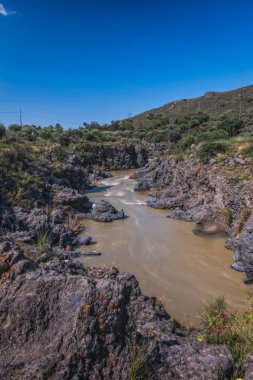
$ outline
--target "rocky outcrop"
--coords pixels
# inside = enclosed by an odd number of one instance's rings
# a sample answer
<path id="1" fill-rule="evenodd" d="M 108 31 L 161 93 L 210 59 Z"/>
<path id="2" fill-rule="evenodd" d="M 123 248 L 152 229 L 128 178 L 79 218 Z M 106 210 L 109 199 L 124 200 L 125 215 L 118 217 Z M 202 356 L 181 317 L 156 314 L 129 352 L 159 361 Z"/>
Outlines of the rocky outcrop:
<path id="1" fill-rule="evenodd" d="M 77 154 L 72 154 L 67 157 L 66 156 L 66 161 L 59 170 L 55 170 L 54 173 L 55 177 L 59 179 L 64 181 L 64 186 L 69 187 L 79 191 L 83 191 L 88 185 L 89 181 L 88 174 L 84 169 L 85 167 L 82 162 L 80 158 Z"/>
<path id="2" fill-rule="evenodd" d="M 210 233 L 221 232 L 226 232 L 228 236 L 227 247 L 236 250 L 233 267 L 246 273 L 246 283 L 252 279 L 253 269 L 253 260 L 252 239 L 253 223 L 252 219 L 253 209 L 253 196 L 252 192 L 253 182 L 251 165 L 244 162 L 243 166 L 239 162 L 231 167 L 225 163 L 204 165 L 198 159 L 185 161 L 171 157 L 167 159 L 155 159 L 131 176 L 137 180 L 135 191 L 148 191 L 152 194 L 147 202 L 148 206 L 156 208 L 173 210 L 169 215 L 170 218 L 196 222 L 199 226 L 197 230 Z"/>
<path id="3" fill-rule="evenodd" d="M 50 196 L 52 200 L 52 203 L 56 205 L 68 206 L 78 208 L 81 210 L 89 204 L 89 200 L 85 194 L 78 192 L 78 191 L 71 188 L 55 184 L 50 187 Z"/>
<path id="4" fill-rule="evenodd" d="M 144 148 L 132 145 L 127 146 L 115 144 L 113 145 L 103 144 L 105 145 L 92 144 L 88 144 L 83 146 L 83 150 L 85 153 L 82 158 L 83 165 L 88 166 L 97 166 L 106 168 L 110 170 L 126 170 L 134 168 L 142 167 L 147 162 L 148 158 L 148 153 Z"/>
<path id="5" fill-rule="evenodd" d="M 16 380 L 49 379 L 60 380 L 69 379 L 128 379 L 131 370 L 149 379 L 154 375 L 160 379 L 229 379 L 233 369 L 232 357 L 226 348 L 219 346 L 207 346 L 191 337 L 183 337 L 163 307 L 157 305 L 155 299 L 143 296 L 137 282 L 133 276 L 127 273 L 120 273 L 116 268 L 84 268 L 81 264 L 68 260 L 61 255 L 54 256 L 53 260 L 37 264 L 24 258 L 22 254 L 3 253 L 1 257 L 0 278 L 1 283 L 0 290 L 0 378 Z"/>
<path id="6" fill-rule="evenodd" d="M 103 200 L 98 200 L 93 203 L 89 211 L 83 215 L 85 218 L 90 219 L 101 222 L 111 222 L 114 220 L 125 219 L 124 210 L 118 211 L 107 201 Z"/>
<path id="7" fill-rule="evenodd" d="M 253 217 L 250 217 L 243 229 L 234 255 L 234 262 L 232 266 L 236 270 L 245 272 L 245 283 L 251 283 L 253 279 Z"/>

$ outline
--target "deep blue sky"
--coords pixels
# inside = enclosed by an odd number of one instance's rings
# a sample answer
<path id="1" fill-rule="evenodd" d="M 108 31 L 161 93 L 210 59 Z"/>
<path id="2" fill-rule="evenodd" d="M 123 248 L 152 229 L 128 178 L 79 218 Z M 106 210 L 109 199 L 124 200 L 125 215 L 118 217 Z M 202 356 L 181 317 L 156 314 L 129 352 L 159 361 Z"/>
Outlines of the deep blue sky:
<path id="1" fill-rule="evenodd" d="M 80 1 L 40 0 L 0 0 L 6 9 L 17 12 L 6 16 L 0 14 L 0 39 L 1 43 L 0 72 L 0 112 L 18 111 L 21 106 L 23 111 L 48 116 L 56 119 L 75 121 L 79 123 L 94 120 L 104 122 L 127 117 L 129 113 L 135 114 L 166 103 L 172 100 L 197 96 L 208 90 L 225 90 L 253 84 L 253 29 L 252 25 L 253 13 L 253 0 L 200 0 L 84 0 Z M 43 125 L 55 122 L 24 114 L 24 121 Z M 6 124 L 18 121 L 18 115 L 0 113 L 0 120 Z M 66 127 L 76 125 L 69 123 L 61 123 Z"/>

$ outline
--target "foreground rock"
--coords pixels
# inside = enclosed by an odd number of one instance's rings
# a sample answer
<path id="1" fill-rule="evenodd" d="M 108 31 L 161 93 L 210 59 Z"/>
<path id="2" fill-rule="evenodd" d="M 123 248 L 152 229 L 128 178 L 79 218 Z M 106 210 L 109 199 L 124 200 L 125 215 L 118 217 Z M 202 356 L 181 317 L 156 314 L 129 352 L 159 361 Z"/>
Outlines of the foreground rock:
<path id="1" fill-rule="evenodd" d="M 154 373 L 158 379 L 228 379 L 233 368 L 230 354 L 226 348 L 218 346 L 207 346 L 198 342 L 193 338 L 182 337 L 176 333 L 176 326 L 162 307 L 157 305 L 154 299 L 143 296 L 134 277 L 127 273 L 121 273 L 114 269 L 84 268 L 81 264 L 65 259 L 60 255 L 51 261 L 42 262 L 36 266 L 33 261 L 25 259 L 21 253 L 17 255 L 10 252 L 2 255 L 0 260 L 6 264 L 0 275 L 1 284 L 0 289 L 0 378 L 16 380 L 49 379 L 59 380 L 70 379 L 129 379 L 129 371 L 138 361 L 141 355 L 145 357 L 142 372 L 143 378 L 151 378 Z"/>
<path id="2" fill-rule="evenodd" d="M 85 214 L 85 218 L 95 220 L 101 222 L 111 222 L 114 220 L 125 219 L 124 210 L 118 211 L 107 201 L 103 200 L 98 200 L 100 201 L 95 201 L 92 205 L 91 209 Z"/>

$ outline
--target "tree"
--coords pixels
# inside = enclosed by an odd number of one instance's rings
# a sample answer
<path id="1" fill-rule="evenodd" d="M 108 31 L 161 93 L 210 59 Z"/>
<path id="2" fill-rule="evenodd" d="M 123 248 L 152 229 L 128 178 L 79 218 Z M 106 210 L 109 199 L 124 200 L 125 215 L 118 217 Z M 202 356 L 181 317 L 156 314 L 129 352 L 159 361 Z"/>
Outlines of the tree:
<path id="1" fill-rule="evenodd" d="M 4 137 L 6 133 L 6 129 L 4 125 L 1 123 L 0 124 L 0 139 L 4 139 L 2 138 Z"/>

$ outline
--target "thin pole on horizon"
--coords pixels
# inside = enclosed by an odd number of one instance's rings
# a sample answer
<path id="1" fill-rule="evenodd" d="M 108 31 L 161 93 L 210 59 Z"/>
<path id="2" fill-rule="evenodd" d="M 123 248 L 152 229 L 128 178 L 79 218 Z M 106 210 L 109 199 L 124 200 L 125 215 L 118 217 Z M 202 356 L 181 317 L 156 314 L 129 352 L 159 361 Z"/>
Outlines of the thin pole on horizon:
<path id="1" fill-rule="evenodd" d="M 22 109 L 20 107 L 20 124 L 22 128 Z"/>

